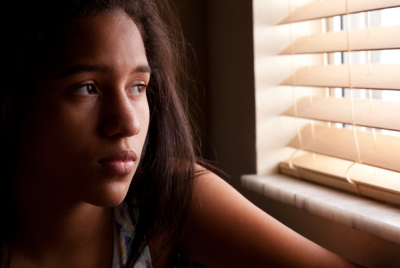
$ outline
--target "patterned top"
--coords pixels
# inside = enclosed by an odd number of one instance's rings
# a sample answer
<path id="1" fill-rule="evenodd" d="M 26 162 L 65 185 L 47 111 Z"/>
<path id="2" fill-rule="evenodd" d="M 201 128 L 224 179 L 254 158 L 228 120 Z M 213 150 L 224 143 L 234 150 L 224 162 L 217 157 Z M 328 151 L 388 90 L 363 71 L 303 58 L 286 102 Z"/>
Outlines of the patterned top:
<path id="1" fill-rule="evenodd" d="M 112 268 L 121 268 L 125 267 L 128 257 L 128 253 L 130 249 L 133 238 L 135 226 L 134 225 L 136 216 L 137 218 L 139 214 L 138 208 L 130 208 L 125 201 L 119 205 L 114 208 L 114 219 L 115 217 L 114 226 L 114 231 L 113 264 Z M 151 258 L 150 253 L 148 246 L 146 246 L 142 254 L 139 258 L 137 262 L 135 263 L 134 268 L 152 268 Z"/>

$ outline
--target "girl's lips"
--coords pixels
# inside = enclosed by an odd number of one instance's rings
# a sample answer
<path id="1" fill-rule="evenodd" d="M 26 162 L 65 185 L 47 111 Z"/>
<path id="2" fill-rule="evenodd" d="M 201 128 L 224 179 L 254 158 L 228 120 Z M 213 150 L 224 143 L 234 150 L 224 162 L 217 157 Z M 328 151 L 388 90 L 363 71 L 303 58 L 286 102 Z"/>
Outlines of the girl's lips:
<path id="1" fill-rule="evenodd" d="M 109 170 L 118 175 L 127 175 L 131 173 L 133 171 L 134 167 L 134 163 L 132 160 L 128 159 L 126 160 L 119 160 L 103 161 L 99 162 L 101 165 L 105 167 Z"/>
<path id="2" fill-rule="evenodd" d="M 116 152 L 109 156 L 101 159 L 99 162 L 104 162 L 120 160 L 127 160 L 136 161 L 137 159 L 137 155 L 134 150 L 130 149 L 131 150 L 121 150 L 117 152 Z"/>
<path id="3" fill-rule="evenodd" d="M 134 167 L 134 163 L 137 159 L 137 157 L 136 153 L 132 150 L 122 150 L 117 152 L 111 156 L 104 158 L 99 161 L 99 165 L 100 164 L 109 170 L 118 175 L 127 175 L 131 173 L 133 171 Z"/>

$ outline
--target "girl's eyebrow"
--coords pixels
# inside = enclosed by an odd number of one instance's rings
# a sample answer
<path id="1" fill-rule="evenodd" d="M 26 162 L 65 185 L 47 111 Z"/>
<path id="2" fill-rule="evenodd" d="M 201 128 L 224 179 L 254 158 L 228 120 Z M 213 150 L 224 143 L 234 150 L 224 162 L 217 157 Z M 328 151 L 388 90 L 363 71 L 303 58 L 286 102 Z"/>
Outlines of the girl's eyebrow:
<path id="1" fill-rule="evenodd" d="M 147 73 L 151 74 L 151 70 L 150 66 L 146 65 L 142 65 L 137 67 L 131 72 L 131 74 L 136 73 Z"/>
<path id="2" fill-rule="evenodd" d="M 94 64 L 92 65 L 79 65 L 69 68 L 61 73 L 60 77 L 63 77 L 81 73 L 90 72 L 106 72 L 112 74 L 114 73 L 114 69 L 106 65 Z M 136 73 L 147 73 L 151 74 L 151 68 L 147 65 L 141 65 L 137 67 L 131 72 L 131 74 Z"/>

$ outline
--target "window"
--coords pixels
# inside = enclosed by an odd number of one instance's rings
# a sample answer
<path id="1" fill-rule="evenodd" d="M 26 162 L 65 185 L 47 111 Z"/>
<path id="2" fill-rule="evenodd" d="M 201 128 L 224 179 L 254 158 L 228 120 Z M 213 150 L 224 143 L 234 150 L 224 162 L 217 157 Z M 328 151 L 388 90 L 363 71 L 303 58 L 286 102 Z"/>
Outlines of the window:
<path id="1" fill-rule="evenodd" d="M 400 89 L 400 41 L 399 37 L 400 27 L 400 1 L 372 0 L 347 0 L 303 1 L 290 0 L 274 3 L 276 14 L 290 14 L 283 19 L 280 26 L 266 27 L 260 11 L 255 13 L 256 92 L 258 136 L 257 140 L 259 173 L 262 174 L 270 170 L 275 159 L 288 159 L 280 163 L 280 171 L 287 174 L 378 199 L 400 204 L 400 122 Z M 277 143 L 273 144 L 264 137 L 272 125 L 278 133 Z M 282 106 L 288 108 L 280 113 L 295 119 L 269 117 L 273 108 L 277 112 Z M 278 148 L 286 139 L 288 146 L 297 149 L 293 153 L 286 149 Z M 268 97 L 276 100 L 276 104 L 269 107 L 262 106 Z M 282 41 L 266 42 L 273 34 Z M 262 77 L 272 74 L 276 77 L 266 79 Z M 255 7 L 263 3 L 255 1 Z M 269 156 L 263 153 L 267 147 Z M 271 149 L 275 153 L 275 157 L 271 157 Z"/>

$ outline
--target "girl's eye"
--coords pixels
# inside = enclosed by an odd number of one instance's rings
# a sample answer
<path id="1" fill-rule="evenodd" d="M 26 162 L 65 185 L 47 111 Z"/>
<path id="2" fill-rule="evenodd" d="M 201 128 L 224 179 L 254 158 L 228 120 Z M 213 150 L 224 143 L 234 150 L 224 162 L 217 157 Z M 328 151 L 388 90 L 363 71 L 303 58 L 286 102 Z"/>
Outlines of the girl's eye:
<path id="1" fill-rule="evenodd" d="M 75 92 L 75 93 L 83 95 L 90 95 L 96 93 L 97 93 L 97 91 L 94 85 L 95 84 L 85 84 L 83 85 L 78 87 L 72 90 Z"/>
<path id="2" fill-rule="evenodd" d="M 129 93 L 133 94 L 138 95 L 140 96 L 142 92 L 146 89 L 146 85 L 144 84 L 138 84 L 133 86 L 128 90 L 128 94 Z"/>

